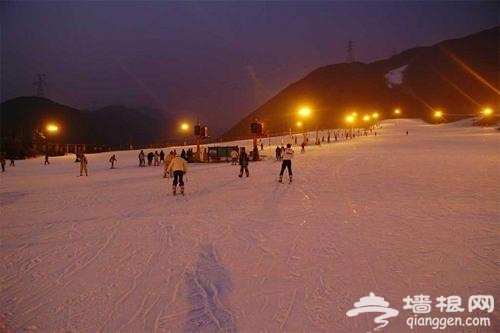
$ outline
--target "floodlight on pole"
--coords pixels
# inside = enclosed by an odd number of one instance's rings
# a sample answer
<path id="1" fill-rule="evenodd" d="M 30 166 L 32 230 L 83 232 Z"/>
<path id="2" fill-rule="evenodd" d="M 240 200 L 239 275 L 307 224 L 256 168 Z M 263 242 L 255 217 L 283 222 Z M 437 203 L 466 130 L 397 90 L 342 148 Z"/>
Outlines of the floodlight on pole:
<path id="1" fill-rule="evenodd" d="M 304 117 L 309 117 L 311 114 L 311 109 L 308 107 L 303 107 L 301 108 L 300 108 L 298 112 L 299 116 L 303 117 L 306 118 Z"/>
<path id="2" fill-rule="evenodd" d="M 188 145 L 187 144 L 187 134 L 189 129 L 189 125 L 186 123 L 181 123 L 180 128 L 181 131 L 184 135 L 184 146 Z"/>
<path id="3" fill-rule="evenodd" d="M 51 124 L 53 123 L 49 124 L 46 127 L 47 132 L 53 134 L 57 133 L 59 131 L 59 127 L 55 124 Z"/>
<path id="4" fill-rule="evenodd" d="M 488 108 L 483 109 L 481 113 L 485 116 L 489 116 L 493 114 L 493 109 L 492 109 L 488 107 Z"/>

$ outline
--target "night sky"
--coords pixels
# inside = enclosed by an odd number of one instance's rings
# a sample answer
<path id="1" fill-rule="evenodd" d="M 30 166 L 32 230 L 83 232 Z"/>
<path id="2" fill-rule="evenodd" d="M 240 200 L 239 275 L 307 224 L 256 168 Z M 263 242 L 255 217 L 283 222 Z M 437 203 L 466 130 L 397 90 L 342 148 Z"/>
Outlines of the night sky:
<path id="1" fill-rule="evenodd" d="M 300 79 L 316 68 L 346 61 L 348 40 L 354 41 L 354 56 L 357 61 L 368 62 L 386 58 L 412 47 L 430 45 L 448 39 L 461 37 L 499 25 L 499 2 L 460 1 L 334 2 L 187 2 L 91 1 L 77 2 L 15 1 L 0 3 L 1 23 L 1 100 L 27 95 L 36 95 L 35 79 L 37 73 L 45 73 L 47 77 L 46 96 L 54 101 L 81 109 L 95 109 L 115 103 L 131 107 L 149 106 L 182 117 L 197 118 L 210 127 L 212 134 L 226 130 L 290 84 Z"/>

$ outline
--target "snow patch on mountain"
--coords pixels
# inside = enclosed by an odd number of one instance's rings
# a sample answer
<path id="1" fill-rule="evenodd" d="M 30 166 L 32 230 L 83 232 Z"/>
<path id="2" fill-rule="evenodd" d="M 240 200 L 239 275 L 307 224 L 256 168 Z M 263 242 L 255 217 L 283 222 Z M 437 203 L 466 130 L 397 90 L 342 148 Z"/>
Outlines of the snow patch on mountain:
<path id="1" fill-rule="evenodd" d="M 406 69 L 409 65 L 406 65 L 399 67 L 390 71 L 383 76 L 386 78 L 386 83 L 389 88 L 392 88 L 394 84 L 395 85 L 401 85 L 403 82 L 403 74 Z"/>

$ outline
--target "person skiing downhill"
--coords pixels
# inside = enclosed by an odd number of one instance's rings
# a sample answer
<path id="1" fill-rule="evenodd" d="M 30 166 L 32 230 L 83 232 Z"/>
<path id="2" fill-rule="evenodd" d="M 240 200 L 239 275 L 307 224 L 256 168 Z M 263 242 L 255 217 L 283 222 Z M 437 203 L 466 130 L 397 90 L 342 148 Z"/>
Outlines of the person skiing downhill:
<path id="1" fill-rule="evenodd" d="M 183 175 L 186 174 L 188 166 L 186 160 L 182 158 L 179 156 L 174 156 L 169 164 L 167 168 L 167 173 L 173 171 L 173 177 L 174 175 L 173 183 L 172 187 L 173 195 L 176 195 L 176 188 L 179 183 L 180 186 L 181 194 L 184 195 L 184 186 Z"/>
<path id="2" fill-rule="evenodd" d="M 109 161 L 111 164 L 111 165 L 110 169 L 114 169 L 114 164 L 117 160 L 115 154 L 114 154 L 110 157 Z"/>
<path id="3" fill-rule="evenodd" d="M 138 155 L 139 161 L 139 165 L 140 167 L 144 167 L 145 165 L 145 154 L 142 149 Z"/>
<path id="4" fill-rule="evenodd" d="M 280 173 L 279 178 L 279 182 L 281 183 L 285 169 L 288 169 L 289 179 L 290 184 L 292 181 L 292 176 L 291 159 L 293 158 L 294 152 L 292 148 L 291 149 L 291 144 L 287 144 L 287 148 L 283 151 L 282 156 L 282 164 Z"/>
<path id="5" fill-rule="evenodd" d="M 237 165 L 238 161 L 239 154 L 238 153 L 237 148 L 234 148 L 231 152 L 231 165 Z"/>
<path id="6" fill-rule="evenodd" d="M 159 166 L 160 164 L 160 156 L 158 152 L 159 151 L 155 151 L 153 156 L 154 160 L 153 165 L 155 166 Z"/>
<path id="7" fill-rule="evenodd" d="M 247 178 L 248 176 L 249 178 L 249 172 L 248 168 L 249 158 L 248 154 L 246 152 L 244 147 L 242 147 L 240 151 L 239 158 L 240 171 L 239 175 L 240 179 L 243 175 L 244 170 Z"/>
<path id="8" fill-rule="evenodd" d="M 153 152 L 149 152 L 146 156 L 147 157 L 148 165 L 148 166 L 152 166 L 154 155 L 154 153 Z"/>
<path id="9" fill-rule="evenodd" d="M 281 149 L 278 145 L 275 150 L 276 160 L 279 160 L 277 161 L 281 160 Z"/>
<path id="10" fill-rule="evenodd" d="M 86 157 L 83 153 L 81 153 L 80 160 L 80 176 L 84 175 L 83 174 L 83 171 L 85 171 L 86 176 L 88 176 L 88 172 L 87 167 L 88 161 Z"/>
<path id="11" fill-rule="evenodd" d="M 171 152 L 165 157 L 164 171 L 163 178 L 167 178 L 172 177 L 172 176 L 171 172 L 168 171 L 168 167 L 174 156 L 175 156 L 173 151 L 169 151 Z"/>
<path id="12" fill-rule="evenodd" d="M 0 161 L 2 172 L 5 172 L 5 169 L 6 161 L 4 156 L 3 153 L 0 152 Z"/>

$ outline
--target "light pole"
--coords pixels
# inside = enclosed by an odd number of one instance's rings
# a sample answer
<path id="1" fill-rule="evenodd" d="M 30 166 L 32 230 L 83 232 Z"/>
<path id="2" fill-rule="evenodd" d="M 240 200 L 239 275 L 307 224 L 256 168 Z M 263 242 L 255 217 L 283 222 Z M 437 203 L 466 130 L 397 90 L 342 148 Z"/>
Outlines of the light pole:
<path id="1" fill-rule="evenodd" d="M 299 131 L 300 133 L 303 126 L 303 123 L 301 121 L 297 121 L 296 124 L 297 130 L 297 134 Z M 295 135 L 295 138 L 294 143 L 297 144 L 297 135 Z M 304 133 L 303 131 L 303 141 L 305 145 L 305 140 Z"/>
<path id="2" fill-rule="evenodd" d="M 351 140 L 352 138 L 353 125 L 355 120 L 355 116 L 352 114 L 350 115 L 348 115 L 345 119 L 347 123 L 350 128 L 349 136 Z"/>
<path id="3" fill-rule="evenodd" d="M 444 115 L 443 111 L 439 110 L 435 110 L 433 116 L 437 123 L 439 123 L 443 120 L 444 116 Z"/>
<path id="4" fill-rule="evenodd" d="M 45 153 L 48 154 L 48 137 L 49 135 L 52 136 L 56 135 L 59 131 L 59 127 L 57 124 L 53 123 L 48 123 L 45 128 L 46 132 L 45 139 Z"/>
<path id="5" fill-rule="evenodd" d="M 258 119 L 255 119 L 250 125 L 250 131 L 252 134 L 253 138 L 253 142 L 252 159 L 257 162 L 260 158 L 259 159 L 259 154 L 257 146 L 257 137 L 262 137 L 264 125 L 263 123 L 258 121 Z"/>
<path id="6" fill-rule="evenodd" d="M 298 116 L 300 120 L 297 123 L 297 127 L 302 127 L 303 131 L 303 140 L 304 144 L 307 144 L 307 140 L 305 131 L 306 131 L 303 121 L 306 119 L 310 118 L 311 114 L 312 113 L 310 108 L 306 106 L 302 106 L 304 107 L 299 108 L 298 112 Z M 300 122 L 300 126 L 299 124 Z"/>
<path id="7" fill-rule="evenodd" d="M 491 116 L 494 112 L 492 111 L 494 110 L 488 107 L 486 108 L 484 108 L 481 112 L 481 114 L 485 117 Z"/>
<path id="8" fill-rule="evenodd" d="M 58 125 L 51 123 L 46 126 L 46 130 L 50 133 L 54 134 L 58 132 L 59 130 L 59 129 Z"/>
<path id="9" fill-rule="evenodd" d="M 374 127 L 377 127 L 378 123 L 379 114 L 378 112 L 374 112 L 373 114 L 372 112 L 373 124 L 374 122 Z"/>
<path id="10" fill-rule="evenodd" d="M 367 135 L 368 131 L 369 130 L 371 126 L 370 127 L 370 122 L 371 118 L 370 115 L 365 115 L 364 117 L 363 115 L 363 120 L 365 123 L 365 136 Z"/>
<path id="11" fill-rule="evenodd" d="M 188 145 L 187 144 L 187 134 L 189 129 L 189 125 L 187 123 L 183 123 L 180 125 L 180 129 L 181 131 L 184 135 L 184 146 Z"/>

